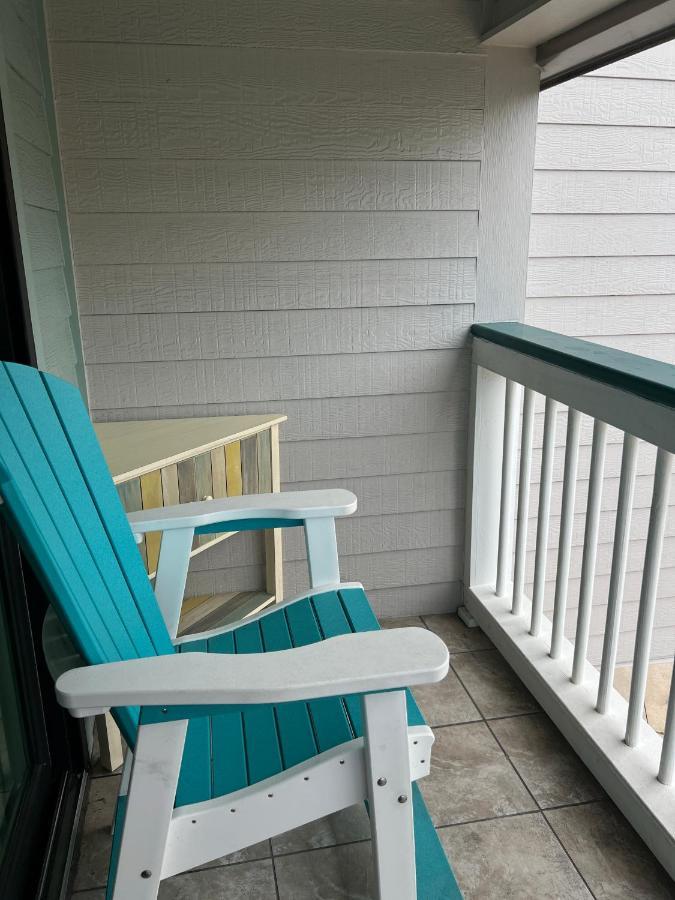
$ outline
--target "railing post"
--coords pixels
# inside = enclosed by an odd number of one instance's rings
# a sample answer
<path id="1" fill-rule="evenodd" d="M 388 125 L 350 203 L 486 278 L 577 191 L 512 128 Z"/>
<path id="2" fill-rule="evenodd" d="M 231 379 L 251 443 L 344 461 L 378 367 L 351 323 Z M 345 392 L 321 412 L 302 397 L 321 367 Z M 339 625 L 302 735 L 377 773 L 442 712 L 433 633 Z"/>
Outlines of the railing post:
<path id="1" fill-rule="evenodd" d="M 464 581 L 465 587 L 496 584 L 499 532 L 499 509 L 501 489 L 503 427 L 504 423 L 505 383 L 504 378 L 472 362 L 469 434 L 468 445 L 468 469 Z"/>
<path id="2" fill-rule="evenodd" d="M 576 409 L 568 407 L 567 431 L 559 540 L 550 654 L 552 658 L 558 658 L 561 653 L 565 624 L 570 566 L 572 533 L 574 517 L 581 417 Z"/>
<path id="3" fill-rule="evenodd" d="M 628 554 L 637 462 L 638 440 L 632 435 L 625 432 L 624 439 L 612 561 L 602 658 L 596 709 L 600 713 L 605 714 L 608 709 L 612 692 L 616 661 Z"/>
<path id="4" fill-rule="evenodd" d="M 671 682 L 664 734 L 663 739 L 662 752 L 658 776 L 658 780 L 665 785 L 671 785 L 675 772 L 675 678 Z"/>
<path id="5" fill-rule="evenodd" d="M 517 427 L 520 414 L 520 404 L 522 389 L 520 385 L 509 379 L 506 383 L 505 409 L 503 440 L 499 535 L 496 592 L 498 596 L 504 596 L 511 578 L 513 546 L 513 531 L 515 510 L 516 460 L 518 431 Z"/>
<path id="6" fill-rule="evenodd" d="M 572 676 L 572 681 L 576 684 L 583 683 L 590 629 L 590 622 L 595 581 L 595 575 L 602 491 L 604 482 L 604 470 L 606 447 L 607 425 L 604 421 L 596 419 L 594 423 L 592 445 L 582 563 Z"/>
<path id="7" fill-rule="evenodd" d="M 522 610 L 525 579 L 525 570 L 527 542 L 532 455 L 535 393 L 530 389 L 526 389 L 524 393 L 521 439 L 517 521 L 516 542 L 514 568 L 512 611 L 513 615 L 520 615 Z"/>
<path id="8" fill-rule="evenodd" d="M 550 509 L 551 502 L 553 458 L 555 450 L 555 440 L 558 405 L 554 399 L 546 397 L 544 427 L 537 524 L 534 577 L 530 632 L 534 636 L 538 636 L 541 630 L 543 614 L 546 566 L 548 547 Z"/>
<path id="9" fill-rule="evenodd" d="M 637 624 L 625 742 L 629 746 L 636 746 L 639 742 L 648 672 L 649 660 L 663 545 L 668 507 L 672 469 L 673 454 L 659 448 L 656 462 L 652 501 Z"/>

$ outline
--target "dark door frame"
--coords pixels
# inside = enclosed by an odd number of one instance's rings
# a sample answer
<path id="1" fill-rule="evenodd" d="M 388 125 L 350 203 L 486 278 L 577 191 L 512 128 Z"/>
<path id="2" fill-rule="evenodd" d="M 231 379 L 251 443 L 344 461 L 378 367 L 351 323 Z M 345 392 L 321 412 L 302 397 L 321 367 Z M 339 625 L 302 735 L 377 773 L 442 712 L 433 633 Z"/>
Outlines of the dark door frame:
<path id="1" fill-rule="evenodd" d="M 74 849 L 76 833 L 87 785 L 85 766 L 86 755 L 82 727 L 59 707 L 41 649 L 41 629 L 48 601 L 7 526 L 0 520 L 0 603 L 6 597 L 5 613 L 24 716 L 24 723 L 31 760 L 31 773 L 19 804 L 6 851 L 0 865 L 0 884 L 3 897 L 30 900 L 62 900 L 65 896 Z M 3 115 L 0 105 L 0 233 L 3 237 L 0 249 L 0 359 L 30 365 L 36 365 L 36 359 Z"/>

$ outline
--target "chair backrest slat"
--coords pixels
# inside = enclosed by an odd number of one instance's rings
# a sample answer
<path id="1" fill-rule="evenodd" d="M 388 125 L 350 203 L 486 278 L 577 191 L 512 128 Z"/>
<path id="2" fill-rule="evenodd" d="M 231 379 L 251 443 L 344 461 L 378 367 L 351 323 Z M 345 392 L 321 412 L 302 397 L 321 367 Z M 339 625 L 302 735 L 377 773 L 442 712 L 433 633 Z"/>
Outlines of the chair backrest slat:
<path id="1" fill-rule="evenodd" d="M 82 656 L 92 664 L 175 652 L 112 480 L 78 391 L 68 384 L 31 368 L 0 362 L 0 491 L 5 501 L 1 509 L 13 525 L 62 622 Z M 139 710 L 127 708 L 114 711 L 127 740 L 133 744 Z"/>
<path id="2" fill-rule="evenodd" d="M 43 375 L 44 381 L 89 493 L 133 604 L 133 610 L 128 612 L 129 622 L 138 615 L 155 653 L 160 654 L 173 653 L 173 647 L 129 524 L 89 417 L 83 403 L 73 403 L 73 395 L 79 400 L 78 392 L 73 386 L 51 375 Z M 149 648 L 140 655 L 151 655 L 153 649 Z"/>

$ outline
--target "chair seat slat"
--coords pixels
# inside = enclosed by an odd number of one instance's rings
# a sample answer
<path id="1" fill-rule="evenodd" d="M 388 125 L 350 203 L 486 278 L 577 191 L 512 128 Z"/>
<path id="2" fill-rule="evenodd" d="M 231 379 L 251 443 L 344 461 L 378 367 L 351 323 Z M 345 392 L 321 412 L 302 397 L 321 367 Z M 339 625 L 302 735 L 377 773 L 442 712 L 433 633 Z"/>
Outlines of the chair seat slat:
<path id="1" fill-rule="evenodd" d="M 266 705 L 252 706 L 243 713 L 244 730 L 247 753 L 247 760 L 250 782 L 254 783 L 277 774 L 283 770 L 278 734 L 273 707 Z M 238 654 L 263 652 L 262 638 L 258 622 L 251 622 L 235 630 L 235 649 Z"/>
<path id="2" fill-rule="evenodd" d="M 379 630 L 380 626 L 363 590 L 359 588 L 347 588 L 339 590 L 339 597 L 346 616 L 351 625 L 353 631 L 360 632 Z M 406 690 L 407 698 L 408 721 L 410 726 L 425 725 L 425 720 L 410 690 Z"/>
<path id="3" fill-rule="evenodd" d="M 211 720 L 209 716 L 190 720 L 187 730 L 175 802 L 178 807 L 211 798 Z M 207 652 L 207 640 L 191 642 L 190 651 L 203 653 Z"/>
<path id="4" fill-rule="evenodd" d="M 213 797 L 223 796 L 247 786 L 248 782 L 242 713 L 233 709 L 212 717 L 211 724 L 211 748 L 212 762 L 211 793 Z M 207 650 L 211 653 L 227 653 L 234 654 L 234 637 L 231 632 L 208 639 Z"/>
<path id="5" fill-rule="evenodd" d="M 276 709 L 276 717 L 283 763 L 285 769 L 298 764 L 316 755 L 317 749 L 308 707 L 305 702 L 281 704 Z M 291 649 L 292 645 L 289 628 L 283 610 L 277 610 L 260 620 L 264 648 L 265 652 Z"/>
<path id="6" fill-rule="evenodd" d="M 351 627 L 341 603 L 337 592 L 329 592 L 312 599 L 312 606 L 323 635 L 327 638 L 352 633 Z M 361 711 L 361 701 L 359 695 L 351 695 L 343 698 L 352 729 L 355 735 L 359 736 L 363 734 Z"/>
<path id="7" fill-rule="evenodd" d="M 311 701 L 309 706 L 314 728 L 318 749 L 322 752 L 352 739 L 353 734 L 342 699 L 329 697 Z M 322 637 L 310 600 L 304 600 L 290 606 L 286 610 L 293 645 L 297 647 L 321 641 Z"/>

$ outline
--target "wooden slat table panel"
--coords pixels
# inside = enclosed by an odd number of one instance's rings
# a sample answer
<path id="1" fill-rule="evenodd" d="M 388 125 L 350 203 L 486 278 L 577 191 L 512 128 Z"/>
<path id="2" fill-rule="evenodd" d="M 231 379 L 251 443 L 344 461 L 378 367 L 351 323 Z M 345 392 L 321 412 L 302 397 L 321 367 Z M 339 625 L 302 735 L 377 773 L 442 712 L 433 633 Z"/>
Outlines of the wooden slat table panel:
<path id="1" fill-rule="evenodd" d="M 140 481 L 142 505 L 143 509 L 155 508 L 163 506 L 163 498 L 161 476 L 160 469 L 141 476 Z M 145 537 L 148 572 L 156 571 L 161 542 L 161 532 L 148 532 Z"/>
<path id="2" fill-rule="evenodd" d="M 241 446 L 239 440 L 225 444 L 226 470 L 227 496 L 240 496 L 242 492 L 241 457 Z"/>

